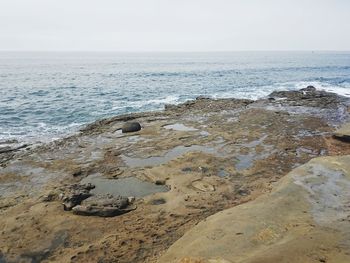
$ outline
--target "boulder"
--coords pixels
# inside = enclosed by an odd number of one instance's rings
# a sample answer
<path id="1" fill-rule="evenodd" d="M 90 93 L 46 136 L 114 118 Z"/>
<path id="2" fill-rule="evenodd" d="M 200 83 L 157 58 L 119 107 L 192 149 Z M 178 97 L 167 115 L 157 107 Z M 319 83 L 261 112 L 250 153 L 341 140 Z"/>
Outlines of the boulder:
<path id="1" fill-rule="evenodd" d="M 141 130 L 141 126 L 139 122 L 128 122 L 124 124 L 122 128 L 122 133 L 126 133 L 139 131 Z"/>
<path id="2" fill-rule="evenodd" d="M 123 214 L 135 209 L 133 207 L 129 207 L 129 199 L 125 197 L 119 196 L 115 197 L 111 195 L 96 195 L 84 200 L 81 204 L 76 206 L 72 209 L 74 214 L 85 216 L 94 216 L 107 217 L 111 217 Z"/>

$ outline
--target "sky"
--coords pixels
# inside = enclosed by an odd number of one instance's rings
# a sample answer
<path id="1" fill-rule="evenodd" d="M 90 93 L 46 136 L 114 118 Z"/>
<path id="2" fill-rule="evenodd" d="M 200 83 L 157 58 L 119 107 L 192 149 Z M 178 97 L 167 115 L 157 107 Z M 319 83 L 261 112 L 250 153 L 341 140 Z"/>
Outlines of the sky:
<path id="1" fill-rule="evenodd" d="M 0 0 L 0 50 L 29 51 L 127 51 L 134 52 L 155 51 L 231 51 L 254 50 L 350 50 L 350 0 L 345 0 Z"/>

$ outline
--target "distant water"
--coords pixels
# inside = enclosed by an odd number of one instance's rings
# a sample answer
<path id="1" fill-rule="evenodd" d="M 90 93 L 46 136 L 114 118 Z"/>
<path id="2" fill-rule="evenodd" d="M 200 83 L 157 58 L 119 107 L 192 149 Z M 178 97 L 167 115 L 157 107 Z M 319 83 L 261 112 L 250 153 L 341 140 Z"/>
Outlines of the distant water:
<path id="1" fill-rule="evenodd" d="M 14 138 L 25 142 L 46 141 L 61 137 L 77 130 L 83 125 L 101 118 L 126 113 L 162 109 L 165 103 L 180 103 L 200 95 L 209 95 L 216 98 L 229 97 L 254 99 L 265 96 L 274 90 L 298 89 L 311 84 L 319 88 L 350 96 L 350 52 L 242 52 L 220 53 L 24 53 L 0 52 L 0 141 Z"/>

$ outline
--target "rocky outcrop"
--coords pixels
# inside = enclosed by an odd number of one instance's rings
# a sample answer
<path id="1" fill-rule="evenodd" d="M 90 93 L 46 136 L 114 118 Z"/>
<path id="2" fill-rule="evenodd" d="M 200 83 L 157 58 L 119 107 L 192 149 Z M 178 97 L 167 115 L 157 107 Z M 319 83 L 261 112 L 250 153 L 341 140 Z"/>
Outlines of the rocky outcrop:
<path id="1" fill-rule="evenodd" d="M 292 106 L 305 106 L 312 107 L 329 108 L 333 108 L 340 104 L 339 103 L 347 101 L 347 99 L 336 94 L 332 93 L 322 90 L 316 90 L 313 86 L 309 86 L 303 89 L 290 91 L 274 91 L 267 97 L 275 99 L 285 99 L 284 104 L 288 104 Z"/>
<path id="2" fill-rule="evenodd" d="M 334 128 L 342 124 L 349 116 L 347 99 L 330 93 L 319 94 L 312 87 L 299 91 L 279 93 L 272 99 L 265 98 L 255 101 L 250 100 L 202 98 L 172 107 L 165 111 L 124 115 L 98 121 L 88 126 L 78 134 L 51 143 L 28 149 L 0 154 L 0 225 L 4 226 L 0 233 L 0 258 L 10 262 L 25 262 L 36 259 L 44 251 L 45 261 L 56 262 L 154 262 L 160 254 L 172 260 L 174 256 L 186 262 L 284 262 L 350 262 L 346 256 L 348 246 L 346 233 L 349 228 L 342 199 L 348 190 L 340 191 L 342 183 L 341 170 L 347 171 L 343 159 L 335 159 L 339 164 L 339 170 L 324 164 L 308 168 L 295 175 L 301 183 L 297 185 L 294 177 L 289 175 L 279 183 L 274 193 L 266 194 L 276 187 L 276 183 L 293 169 L 318 156 L 340 154 L 350 154 L 350 144 L 331 138 Z M 86 177 L 95 174 L 107 178 L 121 179 L 131 177 L 161 185 L 165 183 L 170 191 L 138 196 L 137 209 L 127 215 L 102 219 L 97 216 L 117 215 L 134 209 L 131 197 L 125 207 L 126 198 L 117 198 L 118 193 L 110 184 L 101 192 L 97 182 L 94 190 L 68 186 L 74 183 L 88 183 Z M 144 124 L 142 131 L 130 135 L 121 133 L 122 124 L 130 121 Z M 194 128 L 189 131 L 163 128 L 171 123 Z M 325 226 L 322 218 L 338 217 L 329 225 Z M 114 193 L 114 198 L 92 195 L 97 193 Z M 64 197 L 66 208 L 71 212 L 64 212 L 60 205 Z M 321 190 L 328 194 L 313 201 Z M 176 250 L 184 240 L 192 241 Z M 167 248 L 183 236 L 166 254 Z M 334 208 L 316 206 L 323 203 Z M 72 213 L 95 216 L 82 217 Z M 324 211 L 328 211 L 329 216 L 324 216 Z M 123 191 L 122 196 L 130 196 Z M 309 170 L 314 174 L 308 177 Z"/>
<path id="3" fill-rule="evenodd" d="M 165 110 L 166 112 L 170 111 L 174 111 L 179 113 L 183 112 L 187 112 L 190 110 L 193 112 L 200 111 L 204 111 L 202 112 L 208 111 L 213 112 L 220 111 L 225 108 L 236 109 L 245 107 L 250 104 L 254 102 L 253 100 L 243 99 L 213 99 L 205 97 L 200 97 L 195 100 L 188 101 L 184 103 L 176 105 L 168 104 L 165 105 Z"/>
<path id="4" fill-rule="evenodd" d="M 350 262 L 350 211 L 349 207 L 350 199 L 350 156 L 343 156 L 339 157 L 322 157 L 313 159 L 308 163 L 292 171 L 279 182 L 274 191 L 253 201 L 218 213 L 206 219 L 189 231 L 171 247 L 161 258 L 158 262 L 261 262 Z"/>

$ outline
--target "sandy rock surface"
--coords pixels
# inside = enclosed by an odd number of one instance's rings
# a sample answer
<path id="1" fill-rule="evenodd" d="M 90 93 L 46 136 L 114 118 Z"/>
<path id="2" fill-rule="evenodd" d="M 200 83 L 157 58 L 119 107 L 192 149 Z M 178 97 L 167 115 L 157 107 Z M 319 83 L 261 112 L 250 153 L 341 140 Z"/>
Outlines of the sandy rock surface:
<path id="1" fill-rule="evenodd" d="M 253 201 L 220 212 L 206 219 L 189 231 L 179 240 L 172 245 L 158 262 L 186 262 L 190 260 L 201 262 L 211 262 L 215 260 L 221 262 L 350 262 L 350 211 L 349 207 L 350 199 L 350 155 L 338 157 L 320 157 L 312 160 L 306 164 L 295 169 L 282 179 L 279 182 L 271 193 L 262 196 Z"/>

